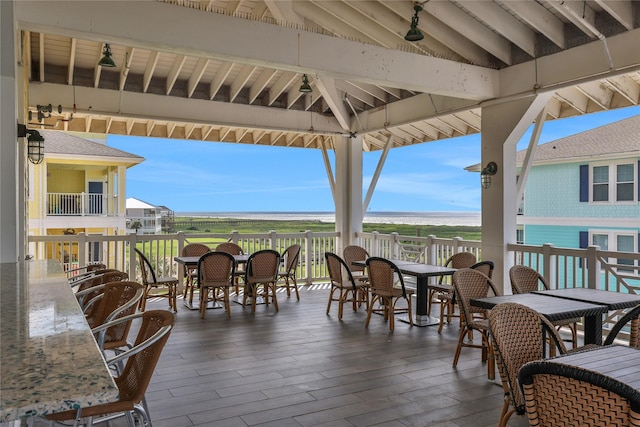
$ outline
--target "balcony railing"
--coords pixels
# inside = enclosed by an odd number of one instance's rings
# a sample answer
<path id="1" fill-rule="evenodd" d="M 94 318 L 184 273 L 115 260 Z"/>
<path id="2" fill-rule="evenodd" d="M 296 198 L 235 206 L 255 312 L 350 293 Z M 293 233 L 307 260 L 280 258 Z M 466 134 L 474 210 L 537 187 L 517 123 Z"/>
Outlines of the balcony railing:
<path id="1" fill-rule="evenodd" d="M 113 268 L 128 272 L 131 278 L 139 279 L 135 252 L 128 249 L 135 246 L 147 254 L 158 274 L 183 277 L 181 267 L 174 261 L 174 257 L 179 255 L 186 244 L 194 242 L 204 243 L 212 247 L 223 241 L 232 241 L 243 247 L 246 253 L 268 248 L 282 252 L 290 245 L 296 243 L 301 245 L 302 249 L 297 272 L 298 282 L 308 284 L 329 279 L 324 256 L 325 251 L 335 251 L 338 232 L 319 232 L 279 233 L 272 231 L 268 233 L 242 234 L 235 232 L 224 234 L 187 234 L 180 232 L 176 234 L 108 236 L 78 234 L 65 236 L 29 236 L 29 254 L 38 259 L 54 258 L 59 260 L 67 270 L 94 262 L 101 262 Z M 596 246 L 581 249 L 559 248 L 552 245 L 533 246 L 510 243 L 507 247 L 514 264 L 524 264 L 538 269 L 547 280 L 551 288 L 582 287 L 628 293 L 640 293 L 640 253 L 602 251 Z M 457 252 L 466 251 L 473 252 L 482 261 L 481 242 L 464 240 L 460 238 L 444 239 L 433 236 L 424 237 L 402 236 L 396 233 L 384 234 L 374 233 L 357 233 L 356 241 L 372 255 L 442 265 L 448 257 Z M 612 323 L 619 318 L 621 312 L 610 312 L 605 322 Z"/>
<path id="2" fill-rule="evenodd" d="M 117 215 L 117 195 L 86 193 L 47 193 L 47 215 L 52 216 L 110 216 Z"/>

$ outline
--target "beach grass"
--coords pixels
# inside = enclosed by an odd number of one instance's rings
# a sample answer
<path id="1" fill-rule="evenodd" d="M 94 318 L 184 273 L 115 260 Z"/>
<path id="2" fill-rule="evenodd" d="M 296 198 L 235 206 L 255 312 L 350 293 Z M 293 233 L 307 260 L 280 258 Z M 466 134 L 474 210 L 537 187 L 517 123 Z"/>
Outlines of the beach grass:
<path id="1" fill-rule="evenodd" d="M 266 233 L 273 230 L 279 233 L 292 233 L 308 231 L 319 232 L 330 232 L 335 230 L 335 224 L 330 222 L 295 220 L 267 220 L 220 218 L 176 217 L 174 221 L 176 232 L 181 231 L 187 233 L 228 233 L 235 231 L 242 233 Z M 426 237 L 430 235 L 434 235 L 439 238 L 447 238 L 460 237 L 466 240 L 481 240 L 481 226 L 418 225 L 410 224 L 363 223 L 363 232 L 370 232 L 376 231 L 384 234 L 397 233 L 404 236 L 413 236 Z"/>

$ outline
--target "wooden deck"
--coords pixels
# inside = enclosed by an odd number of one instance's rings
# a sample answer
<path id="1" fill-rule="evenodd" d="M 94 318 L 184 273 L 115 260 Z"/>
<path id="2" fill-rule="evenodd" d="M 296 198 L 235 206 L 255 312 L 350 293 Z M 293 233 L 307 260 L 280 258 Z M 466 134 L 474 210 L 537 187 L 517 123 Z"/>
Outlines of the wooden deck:
<path id="1" fill-rule="evenodd" d="M 398 322 L 392 334 L 381 316 L 374 316 L 368 329 L 364 327 L 365 312 L 346 309 L 342 321 L 337 320 L 337 305 L 332 305 L 330 315 L 325 314 L 329 290 L 321 284 L 319 290 L 302 287 L 300 302 L 278 292 L 280 311 L 276 313 L 272 306 L 259 306 L 254 316 L 249 309 L 232 303 L 232 318 L 228 320 L 223 310 L 208 310 L 206 319 L 200 320 L 198 310 L 191 311 L 180 304 L 176 324 L 146 395 L 154 427 L 209 426 L 421 426 L 496 426 L 504 395 L 498 381 L 489 381 L 486 376 L 486 364 L 480 362 L 480 350 L 464 348 L 457 370 L 451 365 L 459 329 L 456 321 L 446 327 L 440 336 L 436 326 L 421 328 Z M 527 426 L 527 419 L 514 415 L 508 426 Z M 165 300 L 150 303 L 149 308 L 165 308 Z"/>

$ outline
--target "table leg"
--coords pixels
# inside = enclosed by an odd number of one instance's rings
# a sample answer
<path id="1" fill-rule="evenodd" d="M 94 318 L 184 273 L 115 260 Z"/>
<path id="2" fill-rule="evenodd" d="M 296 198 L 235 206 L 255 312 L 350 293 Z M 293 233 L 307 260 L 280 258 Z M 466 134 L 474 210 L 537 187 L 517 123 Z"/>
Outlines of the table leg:
<path id="1" fill-rule="evenodd" d="M 439 319 L 429 316 L 427 311 L 428 285 L 428 276 L 417 276 L 416 301 L 416 308 L 415 312 L 414 325 L 422 327 L 434 325 L 439 325 Z M 409 323 L 408 315 L 398 317 L 398 320 Z"/>
<path id="2" fill-rule="evenodd" d="M 598 314 L 591 316 L 586 316 L 584 326 L 584 344 L 595 344 L 602 345 L 602 314 Z"/>

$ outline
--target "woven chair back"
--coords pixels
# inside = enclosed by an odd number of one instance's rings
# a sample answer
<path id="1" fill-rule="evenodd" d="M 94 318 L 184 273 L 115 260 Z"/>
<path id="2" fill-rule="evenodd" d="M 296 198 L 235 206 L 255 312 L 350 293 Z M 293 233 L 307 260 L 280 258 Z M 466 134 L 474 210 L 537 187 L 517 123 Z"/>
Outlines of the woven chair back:
<path id="1" fill-rule="evenodd" d="M 492 278 L 492 274 L 494 269 L 494 263 L 491 261 L 484 261 L 476 263 L 469 267 L 470 268 L 480 272 L 484 274 L 489 278 Z"/>
<path id="2" fill-rule="evenodd" d="M 519 381 L 523 388 L 528 418 L 531 426 L 551 426 L 556 427 L 585 426 L 600 426 L 615 427 L 640 426 L 640 393 L 635 389 L 614 379 L 592 371 L 568 365 L 564 365 L 547 361 L 536 361 L 525 364 L 519 374 Z"/>
<path id="3" fill-rule="evenodd" d="M 198 263 L 198 269 L 199 283 L 203 286 L 217 287 L 232 286 L 234 281 L 235 261 L 233 256 L 226 252 L 215 251 L 204 254 L 200 259 Z"/>
<path id="4" fill-rule="evenodd" d="M 353 263 L 355 261 L 365 261 L 369 256 L 368 252 L 363 247 L 355 245 L 351 245 L 344 248 L 343 253 L 344 260 L 349 267 L 352 272 L 363 272 L 366 268 L 363 266 L 354 266 Z"/>
<path id="5" fill-rule="evenodd" d="M 104 311 L 100 315 L 104 317 L 102 322 L 115 320 L 133 314 L 136 310 L 137 304 L 144 294 L 144 287 L 140 284 L 136 282 L 126 281 L 120 282 L 113 282 L 106 285 L 103 300 Z M 128 343 L 126 341 L 132 322 L 121 322 L 107 329 L 105 332 L 103 348 L 108 349 L 123 347 Z"/>
<path id="6" fill-rule="evenodd" d="M 188 257 L 201 256 L 209 252 L 210 248 L 204 244 L 196 243 L 191 243 L 184 246 L 181 252 L 182 256 Z"/>
<path id="7" fill-rule="evenodd" d="M 280 256 L 278 252 L 274 250 L 261 250 L 250 255 L 250 256 L 247 262 L 245 280 L 245 284 L 268 283 L 276 281 L 278 273 L 280 261 Z"/>
<path id="8" fill-rule="evenodd" d="M 297 244 L 293 244 L 288 247 L 285 251 L 283 255 L 286 261 L 285 267 L 285 271 L 290 274 L 294 274 L 297 266 L 299 257 L 301 250 L 301 245 Z"/>
<path id="9" fill-rule="evenodd" d="M 225 242 L 217 245 L 215 250 L 218 251 L 230 253 L 232 255 L 240 255 L 244 254 L 242 247 L 232 242 Z"/>
<path id="10" fill-rule="evenodd" d="M 494 345 L 494 352 L 505 392 L 516 412 L 521 415 L 525 414 L 524 398 L 519 388 L 517 380 L 520 368 L 527 362 L 543 359 L 546 355 L 545 346 L 545 336 L 551 339 L 552 344 L 556 346 L 561 354 L 566 353 L 563 341 L 551 323 L 534 310 L 519 304 L 511 303 L 501 303 L 489 311 L 489 320 L 491 335 Z"/>
<path id="11" fill-rule="evenodd" d="M 366 262 L 368 273 L 371 293 L 386 297 L 397 297 L 399 296 L 406 297 L 406 292 L 403 278 L 397 266 L 391 261 L 384 258 L 376 257 L 369 257 Z"/>
<path id="12" fill-rule="evenodd" d="M 476 256 L 472 253 L 468 252 L 459 252 L 449 257 L 445 262 L 444 266 L 457 269 L 468 268 L 476 264 L 477 260 Z M 440 276 L 438 280 L 439 283 L 444 283 L 449 280 L 449 276 Z"/>
<path id="13" fill-rule="evenodd" d="M 334 284 L 342 286 L 351 285 L 355 290 L 356 286 L 351 271 L 345 261 L 338 255 L 332 252 L 325 252 L 325 256 L 330 279 Z M 346 276 L 346 282 L 345 279 L 345 274 Z"/>
<path id="14" fill-rule="evenodd" d="M 137 282 L 125 281 L 120 281 L 116 282 L 110 282 L 101 287 L 100 298 L 91 305 L 86 314 L 87 321 L 90 327 L 94 328 L 104 323 L 108 320 L 113 320 L 110 316 L 128 303 L 135 299 L 139 300 L 142 296 L 143 286 Z M 132 314 L 135 310 L 135 303 L 133 309 L 126 314 Z M 119 315 L 115 318 L 123 317 Z"/>
<path id="15" fill-rule="evenodd" d="M 490 296 L 499 295 L 492 281 L 485 275 L 479 271 L 468 268 L 464 268 L 456 271 L 453 275 L 453 283 L 456 295 L 456 300 L 462 313 L 467 321 L 473 320 L 473 313 L 477 313 L 486 314 L 486 309 L 473 306 L 472 307 L 469 300 L 483 298 Z"/>
<path id="16" fill-rule="evenodd" d="M 141 402 L 143 398 L 154 371 L 162 350 L 170 335 L 170 331 L 153 343 L 143 351 L 136 353 L 127 359 L 127 362 L 123 371 L 115 380 L 120 393 L 120 400 L 129 400 L 135 402 Z M 151 310 L 144 312 L 138 334 L 134 343 L 134 347 L 153 336 L 163 328 L 168 327 L 172 328 L 175 322 L 175 317 L 171 312 L 163 310 Z"/>
<path id="17" fill-rule="evenodd" d="M 516 265 L 510 268 L 509 275 L 512 289 L 512 293 L 517 294 L 528 293 L 540 290 L 545 290 L 549 288 L 543 277 L 535 270 L 527 266 L 521 265 Z"/>

